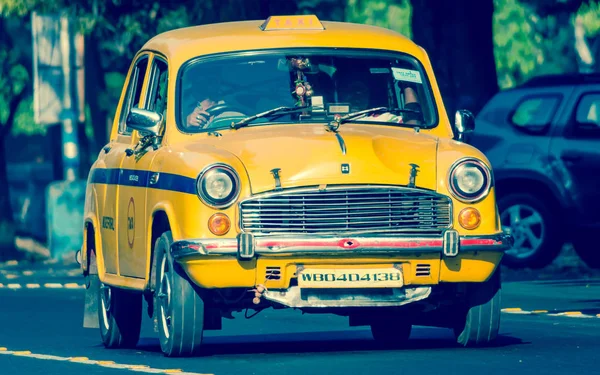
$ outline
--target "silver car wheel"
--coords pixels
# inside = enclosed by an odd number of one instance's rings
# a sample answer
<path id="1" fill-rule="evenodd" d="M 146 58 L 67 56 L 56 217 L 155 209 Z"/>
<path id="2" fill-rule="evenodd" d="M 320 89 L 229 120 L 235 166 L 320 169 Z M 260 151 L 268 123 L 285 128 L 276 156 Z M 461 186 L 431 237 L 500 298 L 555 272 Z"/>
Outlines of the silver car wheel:
<path id="1" fill-rule="evenodd" d="M 109 330 L 109 319 L 111 312 L 111 287 L 104 284 L 100 284 L 101 294 L 101 304 L 103 320 L 102 324 L 103 324 L 106 330 Z"/>
<path id="2" fill-rule="evenodd" d="M 171 290 L 169 270 L 169 264 L 166 256 L 162 258 L 162 263 L 160 267 L 160 273 L 158 294 L 158 298 L 162 327 L 165 337 L 169 338 L 170 334 L 171 318 L 172 313 L 171 308 Z"/>
<path id="3" fill-rule="evenodd" d="M 535 254 L 539 249 L 542 244 L 545 235 L 546 227 L 541 214 L 531 206 L 523 204 L 516 204 L 509 207 L 501 213 L 501 223 L 505 231 L 513 235 L 514 239 L 514 244 L 512 248 L 505 253 L 508 255 L 520 259 L 528 258 Z"/>

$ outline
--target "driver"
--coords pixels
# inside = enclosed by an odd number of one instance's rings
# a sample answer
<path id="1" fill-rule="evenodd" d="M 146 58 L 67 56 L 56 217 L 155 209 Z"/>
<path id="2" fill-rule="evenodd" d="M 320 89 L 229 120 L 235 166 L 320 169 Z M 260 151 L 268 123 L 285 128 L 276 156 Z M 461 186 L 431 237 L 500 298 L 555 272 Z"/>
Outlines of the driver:
<path id="1" fill-rule="evenodd" d="M 353 111 L 358 111 L 366 109 L 372 105 L 371 100 L 371 92 L 367 83 L 363 80 L 354 79 L 356 80 L 344 80 L 340 82 L 340 93 L 344 101 L 349 102 Z M 387 112 L 383 113 L 374 113 L 361 118 L 365 121 L 390 122 L 418 125 L 422 124 L 422 114 L 418 114 L 410 112 L 404 113 L 392 113 Z M 412 110 L 420 111 L 421 109 L 416 88 L 413 84 L 404 82 L 397 82 L 403 94 L 404 98 L 404 108 Z"/>
<path id="2" fill-rule="evenodd" d="M 188 127 L 195 127 L 206 128 L 216 119 L 235 116 L 245 116 L 244 114 L 236 111 L 227 110 L 214 116 L 210 111 L 211 108 L 215 108 L 226 104 L 227 103 L 223 100 L 216 101 L 211 95 L 205 95 L 203 100 L 199 101 L 191 113 L 186 117 L 186 123 Z"/>

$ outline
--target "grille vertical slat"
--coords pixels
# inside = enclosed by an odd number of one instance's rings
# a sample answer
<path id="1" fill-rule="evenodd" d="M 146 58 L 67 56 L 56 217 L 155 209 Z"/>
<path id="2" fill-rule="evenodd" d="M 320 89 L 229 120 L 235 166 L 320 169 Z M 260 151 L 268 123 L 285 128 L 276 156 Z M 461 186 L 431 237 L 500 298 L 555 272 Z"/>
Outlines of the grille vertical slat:
<path id="1" fill-rule="evenodd" d="M 240 203 L 240 224 L 243 231 L 258 235 L 281 234 L 314 234 L 356 232 L 370 232 L 414 234 L 441 234 L 443 230 L 451 227 L 451 201 L 449 197 L 432 192 L 418 189 L 395 187 L 329 187 L 324 191 L 317 189 L 292 189 L 272 194 L 265 194 L 252 197 Z"/>

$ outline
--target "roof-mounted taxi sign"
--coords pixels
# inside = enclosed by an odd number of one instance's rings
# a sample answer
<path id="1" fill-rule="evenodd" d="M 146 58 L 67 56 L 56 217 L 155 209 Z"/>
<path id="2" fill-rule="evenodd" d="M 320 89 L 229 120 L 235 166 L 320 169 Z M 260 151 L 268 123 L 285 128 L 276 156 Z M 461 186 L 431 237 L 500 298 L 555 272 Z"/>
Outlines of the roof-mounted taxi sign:
<path id="1" fill-rule="evenodd" d="M 259 27 L 263 31 L 290 30 L 324 30 L 324 27 L 316 15 L 293 15 L 289 16 L 271 16 L 265 20 L 265 22 Z"/>

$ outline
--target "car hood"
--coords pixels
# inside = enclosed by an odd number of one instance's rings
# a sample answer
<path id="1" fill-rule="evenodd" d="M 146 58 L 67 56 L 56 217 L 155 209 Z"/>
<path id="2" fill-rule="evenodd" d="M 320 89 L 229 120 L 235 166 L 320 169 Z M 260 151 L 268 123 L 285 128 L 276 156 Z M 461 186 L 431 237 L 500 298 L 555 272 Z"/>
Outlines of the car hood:
<path id="1" fill-rule="evenodd" d="M 260 126 L 222 131 L 222 136 L 208 138 L 212 146 L 235 155 L 244 164 L 251 186 L 252 194 L 273 190 L 276 186 L 272 170 L 278 169 L 281 188 L 328 184 L 379 184 L 408 185 L 413 163 L 419 167 L 415 180 L 415 186 L 436 191 L 436 161 L 437 137 L 424 133 L 418 133 L 411 129 L 379 125 L 343 124 L 338 131 L 338 136 L 319 124 Z M 196 143 L 189 143 L 189 150 L 203 147 Z M 340 137 L 345 147 L 345 153 L 341 150 Z"/>

